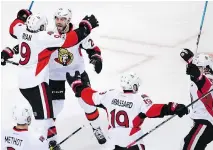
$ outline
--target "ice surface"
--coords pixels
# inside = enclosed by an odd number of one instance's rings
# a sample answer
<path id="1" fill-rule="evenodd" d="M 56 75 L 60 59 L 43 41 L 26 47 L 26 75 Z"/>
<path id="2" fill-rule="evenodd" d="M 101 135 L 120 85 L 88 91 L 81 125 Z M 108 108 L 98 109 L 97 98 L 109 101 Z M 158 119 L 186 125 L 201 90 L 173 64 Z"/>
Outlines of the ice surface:
<path id="1" fill-rule="evenodd" d="M 110 88 L 119 88 L 119 75 L 125 71 L 133 71 L 139 74 L 142 80 L 141 91 L 149 95 L 154 102 L 159 103 L 165 103 L 172 101 L 186 104 L 190 103 L 189 94 L 189 79 L 185 74 L 185 64 L 179 57 L 180 48 L 187 47 L 194 50 L 198 31 L 203 10 L 204 2 L 122 2 L 39 2 L 35 1 L 32 12 L 40 12 L 46 14 L 49 20 L 49 28 L 53 28 L 53 15 L 55 10 L 59 7 L 68 7 L 72 9 L 73 13 L 72 21 L 76 24 L 86 15 L 94 13 L 100 21 L 100 27 L 96 29 L 92 34 L 95 42 L 102 50 L 104 64 L 102 73 L 98 75 L 94 72 L 92 66 L 87 64 L 87 70 L 91 79 L 92 86 L 98 90 L 102 90 Z M 82 110 L 68 85 L 67 88 L 65 106 L 63 112 L 59 115 L 56 123 L 58 128 L 59 139 L 61 140 L 84 123 L 87 127 L 72 137 L 61 146 L 65 149 L 86 150 L 97 150 L 101 148 L 94 137 Z M 192 122 L 188 115 L 181 119 L 175 118 L 170 121 L 144 139 L 147 150 L 179 150 L 181 141 L 191 128 Z M 17 87 L 17 79 L 16 75 L 17 67 L 9 64 L 5 67 L 2 67 L 2 95 L 1 99 L 2 107 L 2 116 L 1 124 L 3 129 L 11 125 L 11 105 L 17 102 L 24 103 L 21 99 L 21 95 Z M 2 47 L 15 45 L 17 41 L 11 38 L 8 32 L 9 25 L 20 8 L 28 8 L 30 2 L 11 2 L 3 1 L 1 11 L 3 12 L 1 17 L 2 21 L 2 34 L 1 32 Z M 198 52 L 209 52 L 213 53 L 213 28 L 213 2 L 209 2 Z M 154 127 L 164 119 L 147 119 L 143 125 L 144 133 Z M 101 123 L 105 132 L 107 125 L 105 112 L 101 109 Z M 206 150 L 213 150 L 213 143 L 211 143 Z M 18 61 L 18 58 L 13 59 Z"/>

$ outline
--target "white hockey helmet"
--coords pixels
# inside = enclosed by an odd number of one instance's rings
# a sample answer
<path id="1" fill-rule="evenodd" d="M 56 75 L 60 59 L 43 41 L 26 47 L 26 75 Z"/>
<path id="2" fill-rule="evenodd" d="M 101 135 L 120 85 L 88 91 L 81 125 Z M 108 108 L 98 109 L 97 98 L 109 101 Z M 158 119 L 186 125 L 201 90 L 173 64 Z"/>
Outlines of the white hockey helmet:
<path id="1" fill-rule="evenodd" d="M 58 17 L 56 18 L 62 18 L 62 17 L 67 19 L 68 23 L 67 21 L 68 24 L 71 20 L 72 16 L 72 11 L 70 9 L 62 8 L 58 8 L 56 12 L 55 13 L 54 18 Z"/>
<path id="2" fill-rule="evenodd" d="M 26 21 L 26 23 L 28 30 L 29 30 L 33 32 L 45 31 L 48 24 L 48 20 L 47 20 L 46 16 L 44 16 L 38 13 L 39 14 L 33 14 L 28 17 Z"/>
<path id="3" fill-rule="evenodd" d="M 210 67 L 212 62 L 212 61 L 210 56 L 207 54 L 201 53 L 199 54 L 193 58 L 193 59 L 192 63 L 199 67 L 204 67 L 204 68 L 209 65 Z"/>
<path id="4" fill-rule="evenodd" d="M 192 63 L 199 67 L 202 67 L 203 68 L 203 72 L 206 74 L 213 74 L 213 61 L 211 57 L 210 56 L 210 55 L 202 53 L 194 57 Z"/>
<path id="5" fill-rule="evenodd" d="M 120 84 L 123 90 L 130 90 L 134 92 L 134 93 L 137 92 L 141 83 L 141 82 L 140 78 L 136 75 L 136 73 L 131 72 L 129 73 L 125 73 L 122 75 L 121 76 L 120 80 Z"/>
<path id="6" fill-rule="evenodd" d="M 15 105 L 13 108 L 13 118 L 16 123 L 22 125 L 28 124 L 28 126 L 31 122 L 32 118 L 33 111 L 32 113 L 32 109 L 29 105 L 23 104 L 25 105 L 21 104 L 18 104 L 20 105 Z"/>

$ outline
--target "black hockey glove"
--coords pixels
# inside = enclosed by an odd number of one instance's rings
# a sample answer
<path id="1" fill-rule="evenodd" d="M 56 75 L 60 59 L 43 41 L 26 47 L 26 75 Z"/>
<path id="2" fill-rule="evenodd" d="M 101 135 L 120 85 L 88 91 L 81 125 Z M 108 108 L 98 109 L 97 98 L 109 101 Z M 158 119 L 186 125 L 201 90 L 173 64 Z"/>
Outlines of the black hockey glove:
<path id="1" fill-rule="evenodd" d="M 83 27 L 85 30 L 86 34 L 90 34 L 91 30 L 99 26 L 99 22 L 98 21 L 94 15 L 90 15 L 92 16 L 87 17 L 89 16 L 85 16 L 79 24 L 79 27 Z"/>
<path id="2" fill-rule="evenodd" d="M 29 10 L 25 9 L 23 9 L 19 10 L 19 12 L 17 14 L 17 19 L 22 20 L 24 22 L 26 22 L 27 18 L 33 13 Z"/>
<path id="3" fill-rule="evenodd" d="M 199 69 L 196 65 L 191 63 L 192 64 L 188 64 L 186 70 L 186 74 L 189 75 L 190 75 L 192 81 L 197 81 L 197 79 L 201 77 L 201 73 Z"/>
<path id="4" fill-rule="evenodd" d="M 96 72 L 97 73 L 99 74 L 101 72 L 102 68 L 102 61 L 101 52 L 96 51 L 93 49 L 86 49 L 86 51 L 90 60 L 90 63 L 93 64 Z"/>
<path id="5" fill-rule="evenodd" d="M 176 114 L 180 117 L 184 117 L 183 116 L 188 114 L 189 112 L 188 108 L 183 104 L 178 104 L 173 102 L 169 102 L 168 105 L 164 105 L 163 110 L 162 110 L 164 115 L 172 115 Z"/>
<path id="6" fill-rule="evenodd" d="M 81 92 L 84 88 L 88 87 L 87 85 L 83 84 L 82 79 L 81 81 L 81 76 L 79 71 L 76 71 L 74 76 L 71 76 L 70 73 L 67 72 L 66 75 L 67 82 L 68 82 L 74 92 L 76 97 L 81 97 Z"/>
<path id="7" fill-rule="evenodd" d="M 97 73 L 99 74 L 101 72 L 102 68 L 102 57 L 100 55 L 96 54 L 95 54 L 93 55 L 92 55 L 90 59 L 90 63 L 93 64 L 96 72 Z"/>
<path id="8" fill-rule="evenodd" d="M 2 49 L 1 56 L 1 65 L 4 65 L 2 66 L 6 65 L 6 61 L 11 58 L 13 58 L 14 53 L 13 50 L 12 50 L 8 47 L 6 47 L 3 51 Z"/>
<path id="9" fill-rule="evenodd" d="M 181 51 L 180 55 L 187 63 L 191 63 L 192 59 L 194 55 L 192 51 L 186 48 L 185 48 Z"/>

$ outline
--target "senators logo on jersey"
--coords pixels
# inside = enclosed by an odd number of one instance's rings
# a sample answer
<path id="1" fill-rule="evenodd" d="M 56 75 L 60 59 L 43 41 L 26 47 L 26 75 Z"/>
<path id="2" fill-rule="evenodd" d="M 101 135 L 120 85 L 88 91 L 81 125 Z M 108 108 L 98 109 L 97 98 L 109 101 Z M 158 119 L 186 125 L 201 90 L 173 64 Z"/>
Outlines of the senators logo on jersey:
<path id="1" fill-rule="evenodd" d="M 61 48 L 58 50 L 58 58 L 53 59 L 58 63 L 64 65 L 62 66 L 66 66 L 70 64 L 71 64 L 74 58 L 73 54 L 68 51 L 67 49 Z"/>

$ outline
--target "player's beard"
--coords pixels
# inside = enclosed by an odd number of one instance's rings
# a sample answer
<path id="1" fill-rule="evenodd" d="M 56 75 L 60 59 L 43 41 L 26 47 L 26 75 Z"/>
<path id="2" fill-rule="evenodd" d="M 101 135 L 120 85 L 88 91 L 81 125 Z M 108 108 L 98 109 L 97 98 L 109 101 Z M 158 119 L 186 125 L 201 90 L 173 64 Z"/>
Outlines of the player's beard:
<path id="1" fill-rule="evenodd" d="M 60 34 L 63 34 L 66 27 L 66 25 L 64 26 L 61 24 L 56 24 L 57 29 Z"/>

